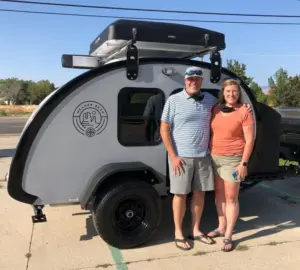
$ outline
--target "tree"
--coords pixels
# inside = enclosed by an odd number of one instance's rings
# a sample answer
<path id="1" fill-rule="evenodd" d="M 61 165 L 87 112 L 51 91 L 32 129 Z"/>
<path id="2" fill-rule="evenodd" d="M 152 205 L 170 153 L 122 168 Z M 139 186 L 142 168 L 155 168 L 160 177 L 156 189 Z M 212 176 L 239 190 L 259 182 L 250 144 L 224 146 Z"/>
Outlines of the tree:
<path id="1" fill-rule="evenodd" d="M 269 83 L 269 87 L 274 90 L 274 93 L 276 98 L 275 102 L 275 106 L 280 106 L 281 104 L 281 96 L 286 84 L 288 80 L 288 75 L 287 71 L 282 68 L 281 68 L 275 72 L 275 74 L 268 79 Z"/>
<path id="2" fill-rule="evenodd" d="M 22 87 L 22 82 L 20 81 L 16 78 L 7 78 L 9 79 L 1 80 L 0 81 L 0 98 L 8 102 L 8 104 L 15 104 L 20 91 Z"/>
<path id="3" fill-rule="evenodd" d="M 269 89 L 268 93 L 267 94 L 267 104 L 270 106 L 276 106 L 276 94 L 274 89 Z"/>
<path id="4" fill-rule="evenodd" d="M 295 107 L 300 105 L 300 76 L 295 76 L 293 77 L 289 77 L 286 81 L 284 85 L 280 89 L 280 97 L 281 105 L 289 107 Z"/>
<path id="5" fill-rule="evenodd" d="M 48 80 L 41 80 L 37 82 L 31 81 L 22 80 L 15 78 L 0 79 L 0 102 L 6 102 L 9 104 L 21 105 L 30 104 L 30 105 L 34 104 L 38 104 L 49 94 L 56 89 L 55 85 Z"/>
<path id="6" fill-rule="evenodd" d="M 257 101 L 263 103 L 267 103 L 267 96 L 263 91 L 261 87 L 255 82 L 253 82 L 250 84 L 250 88 L 255 97 Z"/>
<path id="7" fill-rule="evenodd" d="M 246 65 L 242 63 L 239 63 L 239 61 L 230 59 L 231 60 L 227 60 L 227 69 L 233 72 L 243 80 L 248 86 L 253 82 L 253 78 L 246 75 Z"/>
<path id="8" fill-rule="evenodd" d="M 30 104 L 30 99 L 28 89 L 28 87 L 30 83 L 34 83 L 31 81 L 21 81 L 21 88 L 17 96 L 15 104 L 17 105 L 21 105 Z"/>
<path id="9" fill-rule="evenodd" d="M 251 90 L 255 97 L 258 102 L 265 103 L 267 102 L 267 97 L 263 92 L 261 87 L 255 82 L 254 81 L 252 77 L 247 76 L 246 71 L 246 65 L 236 60 L 227 60 L 227 69 L 228 69 L 233 72 L 243 80 Z"/>
<path id="10" fill-rule="evenodd" d="M 52 83 L 48 80 L 41 80 L 36 83 L 34 88 L 34 92 L 31 93 L 35 99 L 34 98 L 34 103 L 37 104 L 38 104 L 47 96 L 52 92 L 55 88 L 54 84 Z"/>

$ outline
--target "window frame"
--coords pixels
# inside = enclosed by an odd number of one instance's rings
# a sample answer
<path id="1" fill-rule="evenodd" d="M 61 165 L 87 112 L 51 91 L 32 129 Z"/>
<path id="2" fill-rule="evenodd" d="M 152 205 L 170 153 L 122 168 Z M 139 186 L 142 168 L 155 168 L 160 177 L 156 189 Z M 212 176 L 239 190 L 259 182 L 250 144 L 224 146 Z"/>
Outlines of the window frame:
<path id="1" fill-rule="evenodd" d="M 123 87 L 119 92 L 117 98 L 117 137 L 118 141 L 122 146 L 127 147 L 133 147 L 152 146 L 156 146 L 161 144 L 162 143 L 162 139 L 161 139 L 157 142 L 153 141 L 151 142 L 131 143 L 125 142 L 121 139 L 121 135 L 120 124 L 123 119 L 127 119 L 142 120 L 146 118 L 143 116 L 123 116 L 123 118 L 121 114 L 123 106 L 121 105 L 125 104 L 121 102 L 121 98 L 123 94 L 127 92 L 130 93 L 148 93 L 161 94 L 163 98 L 163 104 L 162 111 L 163 109 L 166 101 L 166 97 L 165 93 L 162 89 L 154 87 Z"/>

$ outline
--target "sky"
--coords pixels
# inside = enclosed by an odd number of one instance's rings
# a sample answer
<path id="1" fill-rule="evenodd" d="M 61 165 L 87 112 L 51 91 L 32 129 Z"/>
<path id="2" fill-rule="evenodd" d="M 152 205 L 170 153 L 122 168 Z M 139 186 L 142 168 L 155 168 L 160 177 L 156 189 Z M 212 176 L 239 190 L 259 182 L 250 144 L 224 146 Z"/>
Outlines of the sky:
<path id="1" fill-rule="evenodd" d="M 90 44 L 101 32 L 106 26 L 117 19 L 111 18 L 96 18 L 14 13 L 14 12 L 0 12 L 0 31 L 1 35 L 0 48 L 0 78 L 15 77 L 21 79 L 37 81 L 47 79 L 60 86 L 86 70 L 66 69 L 61 66 L 61 54 L 88 54 Z M 264 88 L 268 86 L 268 79 L 281 67 L 287 70 L 290 76 L 300 74 L 300 52 L 298 51 L 300 42 L 300 25 L 261 25 L 227 24 L 196 22 L 184 22 L 183 24 L 192 25 L 220 32 L 225 34 L 226 48 L 222 53 L 224 66 L 227 59 L 235 59 L 247 65 L 247 75 L 253 77 L 256 82 Z M 91 5 L 114 6 L 132 8 L 140 8 L 216 12 L 266 14 L 300 15 L 300 0 L 253 0 L 249 1 L 233 0 L 198 1 L 194 0 L 187 1 L 161 0 L 142 1 L 138 0 L 112 0 L 108 1 L 100 0 L 32 0 L 37 1 Z M 152 18 L 163 18 L 182 19 L 269 22 L 300 22 L 300 18 L 272 18 L 180 14 L 148 12 L 126 11 L 62 7 L 53 7 L 25 4 L 0 2 L 0 9 L 8 9 L 40 11 L 93 14 L 115 16 L 145 17 Z"/>

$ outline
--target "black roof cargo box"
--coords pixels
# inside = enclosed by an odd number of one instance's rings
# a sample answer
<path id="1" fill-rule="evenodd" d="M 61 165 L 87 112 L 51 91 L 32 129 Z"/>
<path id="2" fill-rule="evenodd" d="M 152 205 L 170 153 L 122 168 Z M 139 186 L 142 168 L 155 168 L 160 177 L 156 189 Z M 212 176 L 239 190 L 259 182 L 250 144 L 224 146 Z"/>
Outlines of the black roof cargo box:
<path id="1" fill-rule="evenodd" d="M 114 22 L 107 26 L 91 44 L 89 54 L 95 56 L 102 56 L 102 57 L 114 55 L 113 59 L 126 56 L 126 48 L 132 39 L 133 35 L 133 29 L 137 29 L 136 41 L 136 45 L 139 51 L 139 57 L 149 56 L 157 57 L 161 56 L 166 57 L 183 57 L 195 53 L 208 52 L 210 48 L 214 47 L 218 50 L 222 50 L 226 48 L 224 34 L 210 30 L 198 27 L 172 23 L 145 21 L 126 20 L 122 19 Z"/>

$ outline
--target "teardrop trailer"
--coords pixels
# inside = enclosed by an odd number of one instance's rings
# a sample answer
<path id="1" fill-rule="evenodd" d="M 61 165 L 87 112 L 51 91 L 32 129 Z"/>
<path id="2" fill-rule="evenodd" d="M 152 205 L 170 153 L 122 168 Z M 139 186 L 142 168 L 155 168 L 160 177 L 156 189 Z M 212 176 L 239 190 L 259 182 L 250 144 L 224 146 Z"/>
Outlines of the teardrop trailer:
<path id="1" fill-rule="evenodd" d="M 164 103 L 169 96 L 182 90 L 184 86 L 184 72 L 188 66 L 200 66 L 204 73 L 203 91 L 217 95 L 223 80 L 230 78 L 238 79 L 242 86 L 242 101 L 251 105 L 256 126 L 254 151 L 249 162 L 249 175 L 242 184 L 241 189 L 250 188 L 260 181 L 280 179 L 298 174 L 297 167 L 278 166 L 281 154 L 280 139 L 281 116 L 277 111 L 257 101 L 248 86 L 235 74 L 222 67 L 220 51 L 225 49 L 225 36 L 221 33 L 202 28 L 176 24 L 126 20 L 119 20 L 109 25 L 91 44 L 89 55 L 62 55 L 62 67 L 89 69 L 50 94 L 38 107 L 27 122 L 21 134 L 7 177 L 9 195 L 16 200 L 33 206 L 34 210 L 33 222 L 41 222 L 47 220 L 43 210 L 44 205 L 66 205 L 72 203 L 80 204 L 83 209 L 91 209 L 94 225 L 97 232 L 108 244 L 120 248 L 132 248 L 147 242 L 153 235 L 159 226 L 162 215 L 161 199 L 169 195 L 168 161 L 166 149 L 158 135 L 159 122 Z M 295 149 L 287 146 L 291 154 L 290 159 L 296 161 L 300 160 L 299 156 L 292 155 Z M 203 62 L 193 58 L 210 55 L 210 62 Z"/>

